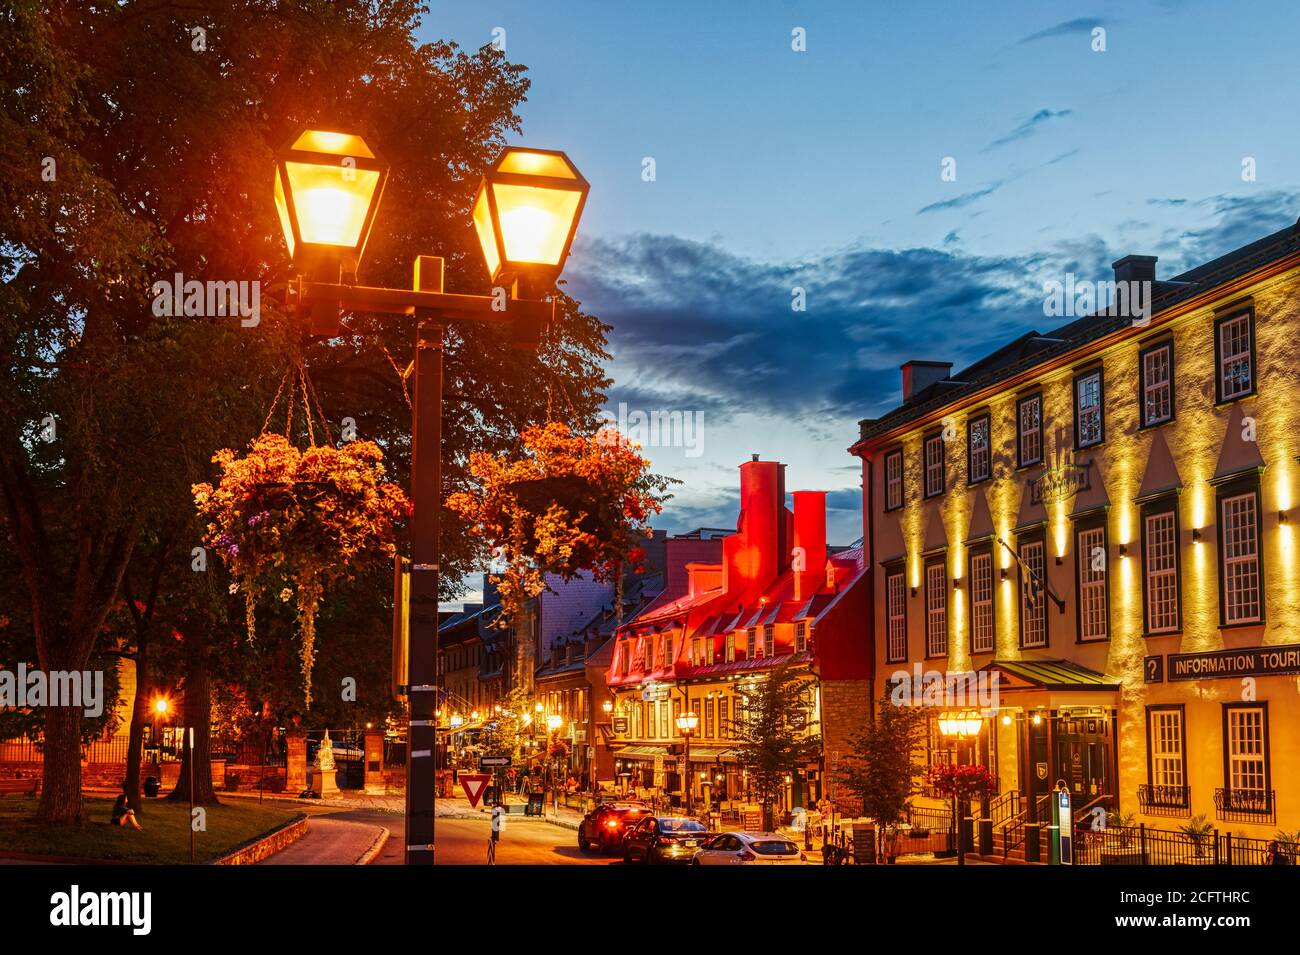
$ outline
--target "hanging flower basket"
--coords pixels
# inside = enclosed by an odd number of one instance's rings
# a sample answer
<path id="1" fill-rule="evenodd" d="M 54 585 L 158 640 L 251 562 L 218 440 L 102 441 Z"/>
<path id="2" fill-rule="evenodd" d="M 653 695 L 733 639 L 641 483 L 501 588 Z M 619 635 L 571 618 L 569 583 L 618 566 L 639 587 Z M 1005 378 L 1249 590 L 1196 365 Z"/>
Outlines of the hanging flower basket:
<path id="1" fill-rule="evenodd" d="M 253 440 L 244 455 L 225 448 L 212 458 L 222 471 L 218 484 L 199 483 L 192 488 L 199 516 L 207 522 L 204 544 L 216 550 L 235 579 L 230 590 L 244 592 L 249 640 L 255 637 L 255 606 L 259 597 L 270 591 L 285 603 L 293 600 L 302 641 L 301 658 L 307 706 L 311 700 L 311 671 L 315 656 L 315 617 L 325 590 L 364 569 L 370 561 L 394 556 L 395 523 L 409 515 L 410 504 L 400 487 L 385 481 L 381 449 L 372 441 L 352 441 L 339 446 L 313 446 L 301 451 L 282 435 L 263 434 Z"/>
<path id="2" fill-rule="evenodd" d="M 472 454 L 469 468 L 477 484 L 473 490 L 450 495 L 447 504 L 506 566 L 503 573 L 492 576 L 502 599 L 504 624 L 545 588 L 545 574 L 555 574 L 567 580 L 586 570 L 597 580 L 621 581 L 624 567 L 639 572 L 646 552 L 639 543 L 649 536 L 648 518 L 662 509 L 671 480 L 649 473 L 649 462 L 626 440 L 610 440 L 607 434 L 588 436 L 573 433 L 564 423 L 528 427 L 521 434 L 524 452 L 515 459 L 480 453 Z"/>
<path id="3" fill-rule="evenodd" d="M 944 763 L 935 766 L 930 773 L 930 780 L 936 792 L 946 796 L 968 797 L 991 793 L 996 787 L 996 779 L 984 765 L 973 765 Z"/>

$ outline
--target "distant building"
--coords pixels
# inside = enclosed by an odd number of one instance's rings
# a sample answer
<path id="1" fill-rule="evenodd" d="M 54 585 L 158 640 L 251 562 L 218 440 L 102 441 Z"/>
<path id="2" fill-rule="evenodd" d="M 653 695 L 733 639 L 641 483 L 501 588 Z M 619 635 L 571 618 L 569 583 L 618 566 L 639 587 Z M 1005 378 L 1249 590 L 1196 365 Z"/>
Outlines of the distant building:
<path id="1" fill-rule="evenodd" d="M 869 714 L 871 662 L 861 548 L 830 554 L 826 541 L 825 492 L 795 491 L 792 511 L 785 506 L 784 464 L 756 459 L 740 465 L 740 513 L 737 532 L 677 542 L 677 553 L 686 555 L 705 539 L 722 544 L 718 559 L 686 559 L 677 575 L 670 557 L 668 590 L 620 628 L 607 651 L 610 657 L 606 678 L 612 694 L 613 760 L 619 777 L 682 799 L 689 785 L 696 805 L 744 800 L 749 787 L 731 742 L 731 722 L 739 713 L 738 683 L 761 680 L 776 666 L 788 662 L 806 675 L 806 707 L 803 713 L 807 732 L 822 734 L 826 755 L 841 751 Z M 794 771 L 782 801 L 786 809 L 816 801 L 826 792 L 826 756 Z M 689 711 L 699 716 L 685 773 L 680 771 L 686 757 L 675 718 Z"/>

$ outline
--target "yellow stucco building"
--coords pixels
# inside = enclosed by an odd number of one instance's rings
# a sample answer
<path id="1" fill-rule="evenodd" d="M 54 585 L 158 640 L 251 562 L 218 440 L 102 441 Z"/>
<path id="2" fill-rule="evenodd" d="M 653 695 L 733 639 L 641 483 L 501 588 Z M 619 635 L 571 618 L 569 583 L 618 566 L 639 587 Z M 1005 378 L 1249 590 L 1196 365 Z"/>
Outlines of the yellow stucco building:
<path id="1" fill-rule="evenodd" d="M 1153 257 L 1129 256 L 1114 264 L 1120 304 L 1070 321 L 1050 333 L 1026 335 L 954 375 L 946 362 L 909 362 L 903 366 L 904 403 L 881 418 L 864 421 L 853 451 L 863 461 L 865 537 L 871 574 L 876 688 L 916 682 L 928 673 L 971 673 L 987 699 L 938 700 L 924 760 L 985 763 L 998 777 L 1002 824 L 1063 781 L 1078 811 L 1132 812 L 1149 826 L 1173 828 L 1202 813 L 1219 829 L 1258 839 L 1300 828 L 1300 507 L 1300 228 L 1299 224 L 1166 281 L 1156 281 Z M 978 716 L 979 734 L 962 742 L 939 731 L 940 716 Z"/>

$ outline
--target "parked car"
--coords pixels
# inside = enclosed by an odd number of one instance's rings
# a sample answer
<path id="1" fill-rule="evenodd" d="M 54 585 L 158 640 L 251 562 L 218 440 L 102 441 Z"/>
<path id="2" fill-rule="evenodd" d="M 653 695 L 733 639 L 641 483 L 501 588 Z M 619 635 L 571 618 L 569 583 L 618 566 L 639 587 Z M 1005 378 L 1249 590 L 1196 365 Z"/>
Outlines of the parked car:
<path id="1" fill-rule="evenodd" d="M 586 852 L 593 848 L 600 852 L 617 851 L 623 844 L 623 836 L 650 813 L 650 807 L 644 803 L 628 802 L 604 803 L 590 810 L 577 825 L 577 847 Z"/>
<path id="2" fill-rule="evenodd" d="M 650 808 L 643 803 L 627 801 L 605 803 L 587 813 L 580 824 L 578 832 L 578 847 L 585 852 L 593 848 L 601 852 L 616 851 L 621 847 L 625 834 L 650 812 Z"/>
<path id="3" fill-rule="evenodd" d="M 738 865 L 742 864 L 761 865 L 798 864 L 806 862 L 806 856 L 797 845 L 780 834 L 770 833 L 724 832 L 709 840 L 692 859 L 693 865 Z"/>
<path id="4" fill-rule="evenodd" d="M 647 864 L 676 862 L 689 864 L 708 837 L 708 828 L 695 819 L 670 816 L 651 816 L 643 820 L 628 832 L 624 840 L 624 862 L 629 863 L 636 861 Z"/>

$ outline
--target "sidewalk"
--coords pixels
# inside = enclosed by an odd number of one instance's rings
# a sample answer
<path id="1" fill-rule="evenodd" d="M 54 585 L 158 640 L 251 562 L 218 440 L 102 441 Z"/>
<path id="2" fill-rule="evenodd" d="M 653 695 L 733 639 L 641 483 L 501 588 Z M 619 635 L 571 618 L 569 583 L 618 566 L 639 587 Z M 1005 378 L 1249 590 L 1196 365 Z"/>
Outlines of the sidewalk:
<path id="1" fill-rule="evenodd" d="M 366 865 L 377 855 L 391 834 L 385 827 L 358 822 L 335 820 L 325 816 L 316 816 L 309 819 L 307 832 L 304 836 L 274 855 L 262 861 L 258 865 Z"/>

